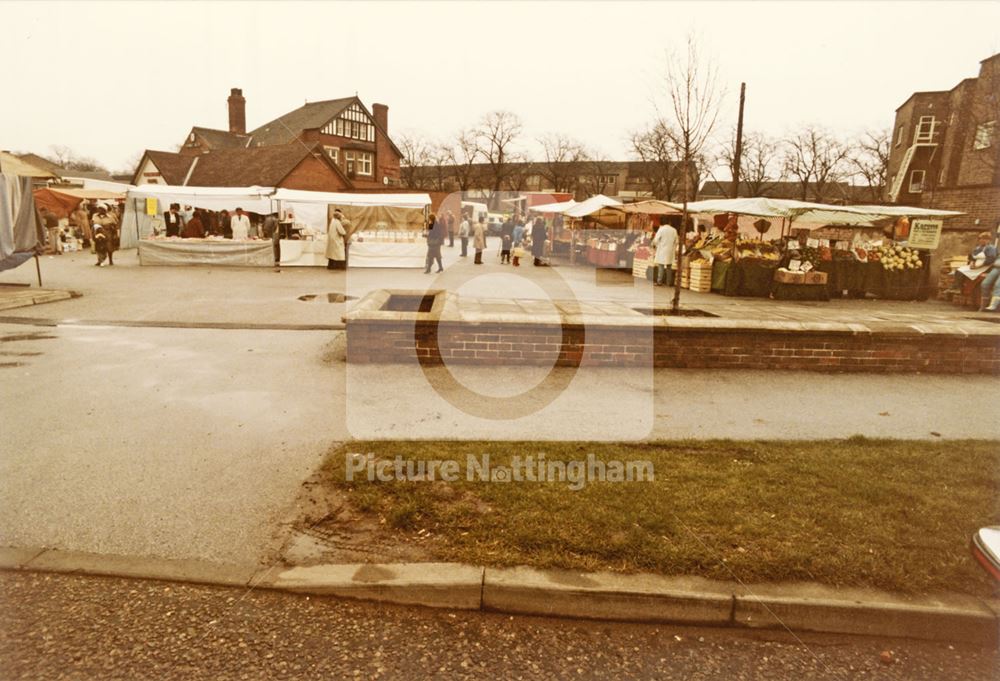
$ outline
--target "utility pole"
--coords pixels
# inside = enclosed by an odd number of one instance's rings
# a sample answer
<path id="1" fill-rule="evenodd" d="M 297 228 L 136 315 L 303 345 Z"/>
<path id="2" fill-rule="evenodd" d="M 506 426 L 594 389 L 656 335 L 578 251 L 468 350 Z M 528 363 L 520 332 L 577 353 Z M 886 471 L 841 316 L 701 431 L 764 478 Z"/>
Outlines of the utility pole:
<path id="1" fill-rule="evenodd" d="M 744 108 L 746 84 L 742 81 L 740 89 L 739 109 L 734 156 L 734 161 L 732 170 L 732 189 L 731 193 L 734 199 L 739 196 L 741 160 L 742 154 L 743 128 Z"/>

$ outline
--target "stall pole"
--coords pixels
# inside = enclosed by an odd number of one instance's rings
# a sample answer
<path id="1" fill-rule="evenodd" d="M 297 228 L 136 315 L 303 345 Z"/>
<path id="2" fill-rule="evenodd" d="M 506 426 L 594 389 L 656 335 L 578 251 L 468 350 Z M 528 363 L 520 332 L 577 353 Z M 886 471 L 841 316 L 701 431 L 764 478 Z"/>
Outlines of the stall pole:
<path id="1" fill-rule="evenodd" d="M 38 284 L 41 289 L 42 286 L 42 281 L 40 269 L 40 264 L 39 259 L 37 253 L 34 256 L 36 267 L 36 271 L 38 280 Z"/>

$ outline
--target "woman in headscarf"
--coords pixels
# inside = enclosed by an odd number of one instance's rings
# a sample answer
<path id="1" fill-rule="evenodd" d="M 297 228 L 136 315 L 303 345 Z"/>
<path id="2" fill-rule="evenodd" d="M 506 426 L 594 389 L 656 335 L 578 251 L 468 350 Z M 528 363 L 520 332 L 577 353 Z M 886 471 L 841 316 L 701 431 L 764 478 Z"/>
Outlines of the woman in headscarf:
<path id="1" fill-rule="evenodd" d="M 339 270 L 346 269 L 346 238 L 347 234 L 346 229 L 342 221 L 343 215 L 341 211 L 337 208 L 334 212 L 328 226 L 326 252 L 326 256 L 328 260 L 328 269 L 335 269 Z"/>

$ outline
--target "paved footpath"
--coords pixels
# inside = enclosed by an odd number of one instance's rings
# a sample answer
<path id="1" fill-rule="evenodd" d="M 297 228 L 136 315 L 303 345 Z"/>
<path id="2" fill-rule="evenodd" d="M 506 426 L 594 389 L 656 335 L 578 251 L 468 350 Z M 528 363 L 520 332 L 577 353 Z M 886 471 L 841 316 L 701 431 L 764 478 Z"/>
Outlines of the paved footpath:
<path id="1" fill-rule="evenodd" d="M 363 603 L 264 591 L 181 585 L 158 582 L 29 573 L 0 573 L 0 597 L 5 611 L 0 630 L 0 662 L 4 679 L 66 678 L 71 679 L 420 679 L 537 679 L 796 680 L 988 681 L 995 678 L 1000 659 L 995 651 L 969 645 L 858 637 L 758 632 L 507 616 L 480 612 L 457 612 Z"/>

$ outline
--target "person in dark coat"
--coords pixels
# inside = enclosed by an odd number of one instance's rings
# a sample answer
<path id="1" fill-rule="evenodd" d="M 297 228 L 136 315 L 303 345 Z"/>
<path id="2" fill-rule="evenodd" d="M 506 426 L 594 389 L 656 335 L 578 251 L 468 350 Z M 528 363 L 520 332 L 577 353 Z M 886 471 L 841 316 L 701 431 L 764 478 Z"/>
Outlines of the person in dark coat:
<path id="1" fill-rule="evenodd" d="M 181 233 L 182 238 L 205 238 L 205 230 L 203 221 L 201 211 L 195 210 L 192 216 L 185 224 Z"/>
<path id="2" fill-rule="evenodd" d="M 543 217 L 537 217 L 534 222 L 531 233 L 531 249 L 535 266 L 545 266 L 548 264 L 543 261 L 545 254 L 545 243 L 547 236 L 547 229 Z"/>
<path id="3" fill-rule="evenodd" d="M 179 204 L 171 204 L 169 210 L 164 215 L 166 236 L 171 237 L 179 237 L 183 231 L 184 225 L 184 218 L 179 211 Z"/>
<path id="4" fill-rule="evenodd" d="M 436 260 L 439 272 L 443 271 L 441 248 L 444 242 L 446 228 L 443 221 L 438 221 L 435 215 L 431 214 L 429 217 L 427 236 L 427 252 L 424 273 L 430 273 L 432 264 Z"/>
<path id="5" fill-rule="evenodd" d="M 513 242 L 514 227 L 514 223 L 512 219 L 508 218 L 503 224 L 501 228 L 501 243 L 500 260 L 502 265 L 505 261 L 508 265 L 511 261 L 511 250 Z"/>

